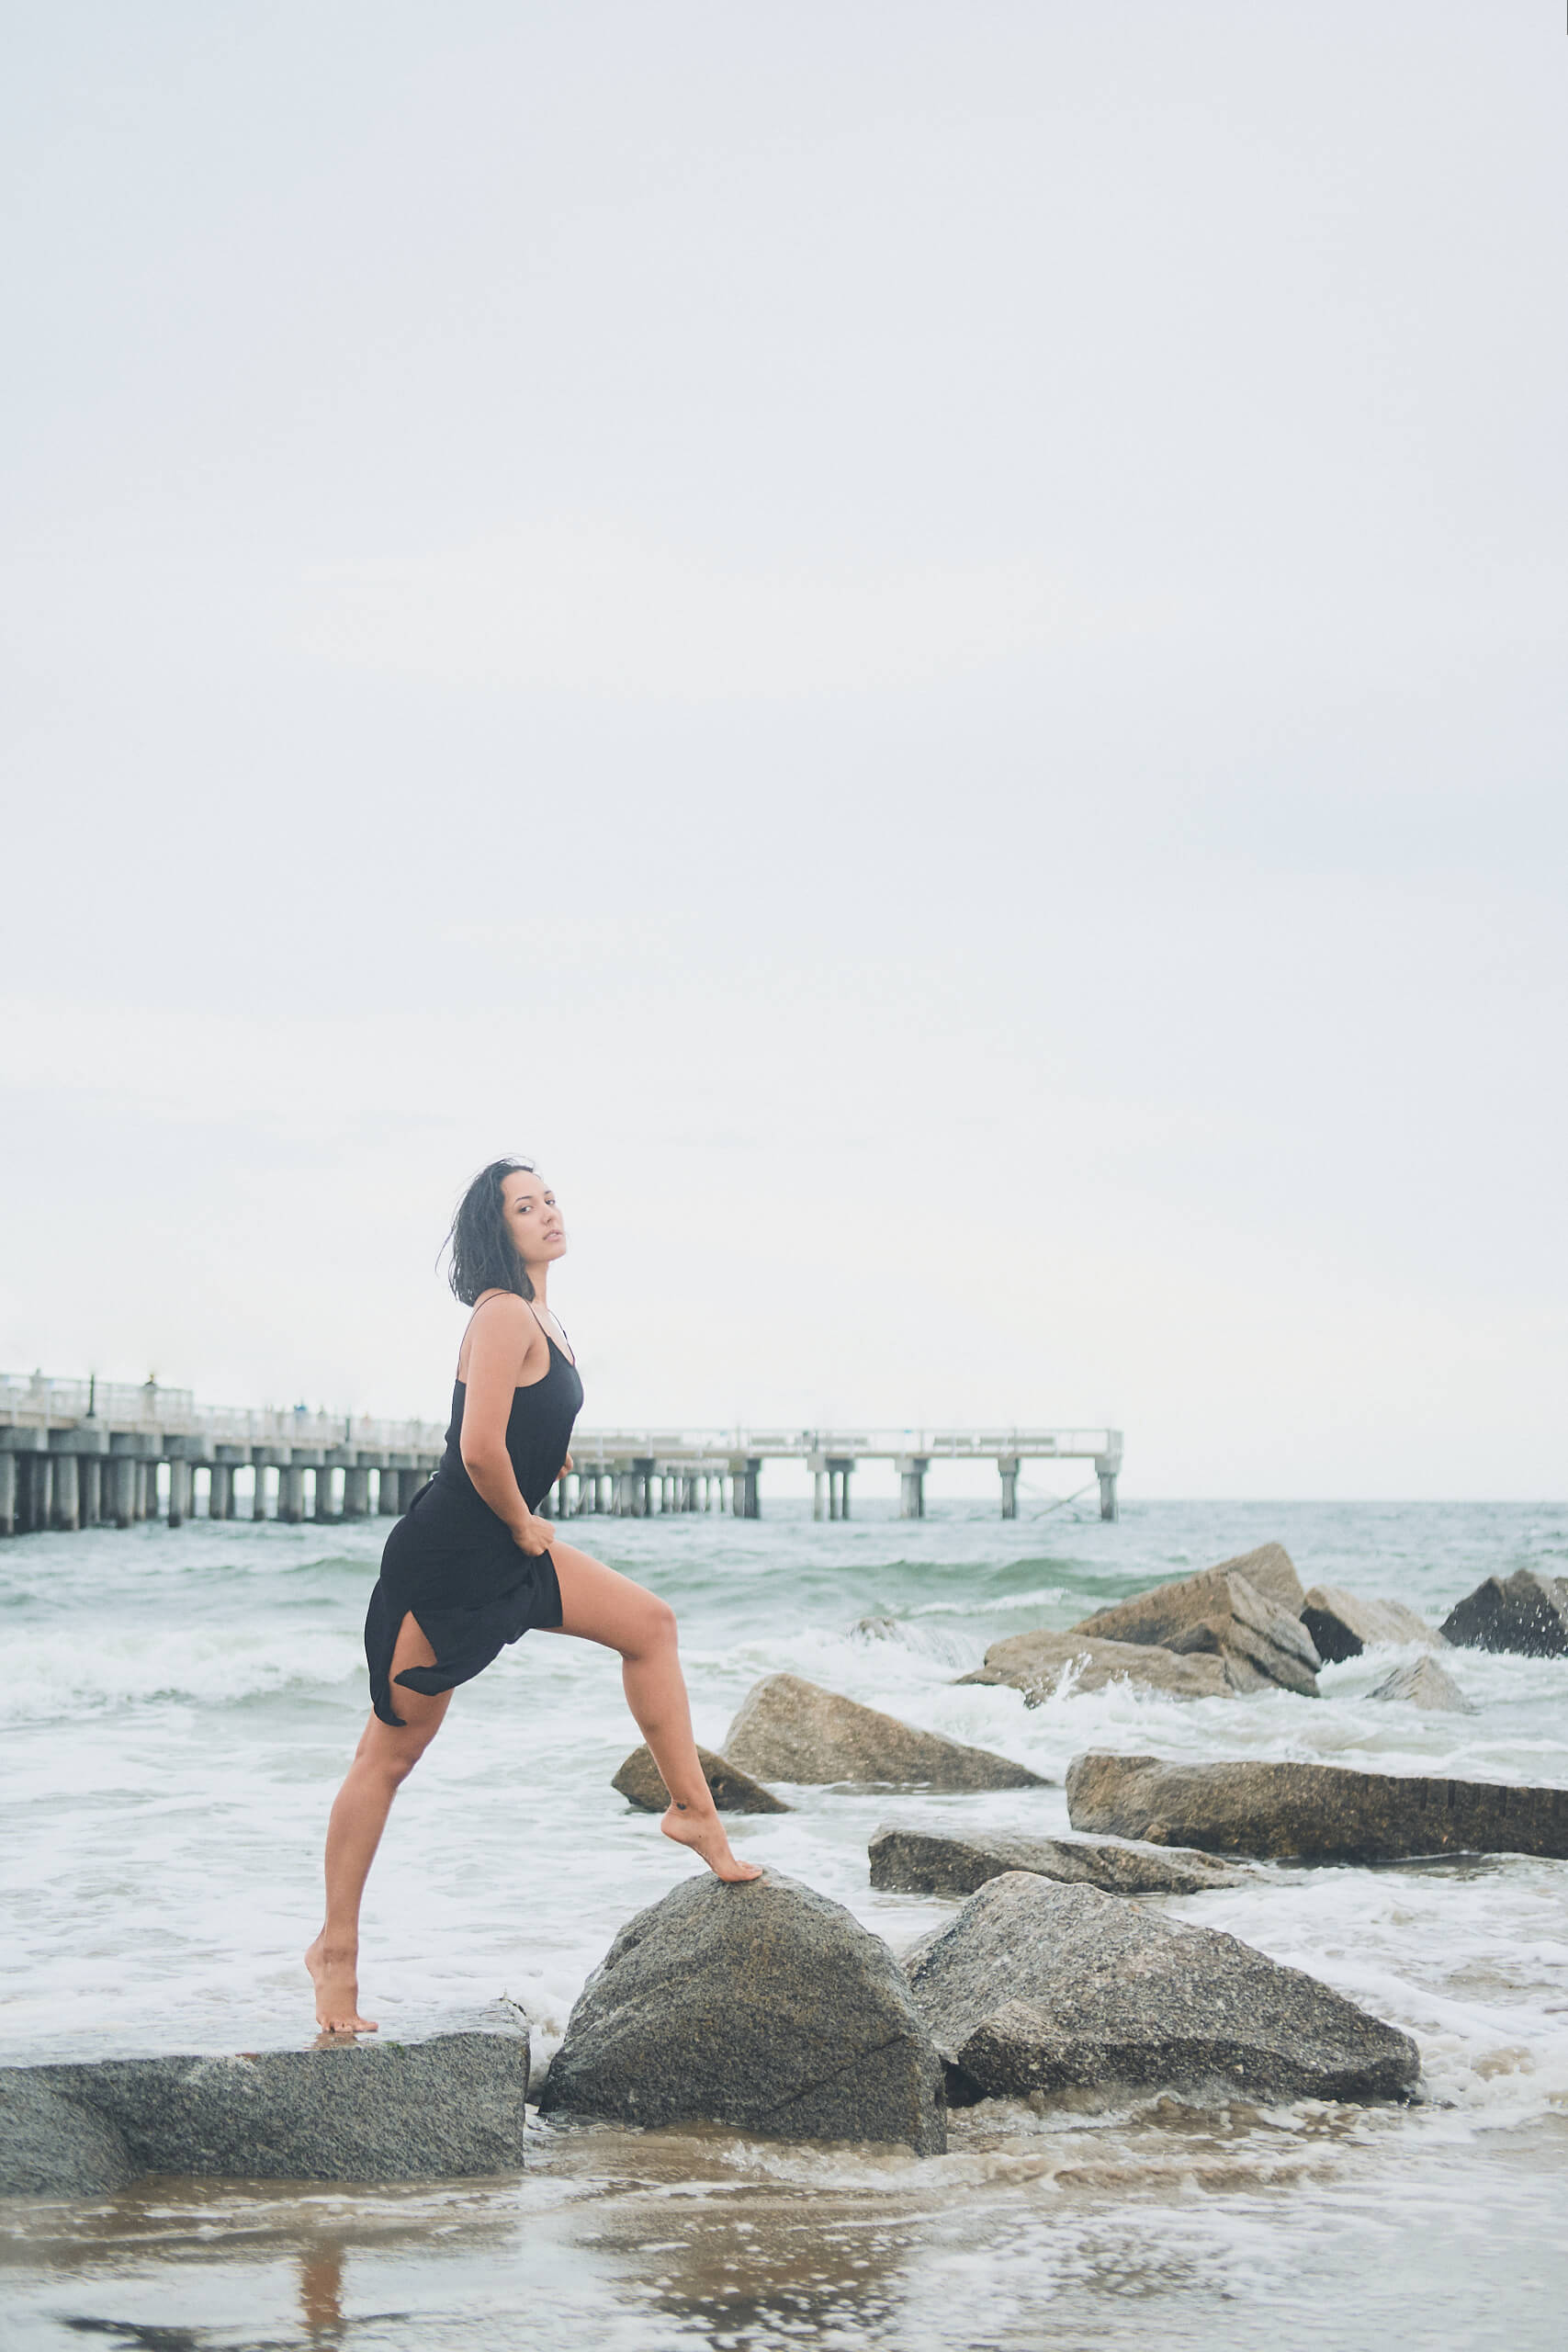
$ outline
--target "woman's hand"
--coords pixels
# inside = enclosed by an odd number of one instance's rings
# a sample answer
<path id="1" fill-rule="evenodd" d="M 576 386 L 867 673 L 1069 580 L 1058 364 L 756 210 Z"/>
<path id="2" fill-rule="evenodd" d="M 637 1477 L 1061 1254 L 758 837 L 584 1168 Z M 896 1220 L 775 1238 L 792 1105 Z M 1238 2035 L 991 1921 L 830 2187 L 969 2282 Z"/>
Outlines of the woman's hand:
<path id="1" fill-rule="evenodd" d="M 512 1529 L 513 1541 L 526 1554 L 536 1557 L 547 1551 L 553 1539 L 553 1530 L 551 1522 L 536 1514 L 531 1513 L 524 1523 Z"/>

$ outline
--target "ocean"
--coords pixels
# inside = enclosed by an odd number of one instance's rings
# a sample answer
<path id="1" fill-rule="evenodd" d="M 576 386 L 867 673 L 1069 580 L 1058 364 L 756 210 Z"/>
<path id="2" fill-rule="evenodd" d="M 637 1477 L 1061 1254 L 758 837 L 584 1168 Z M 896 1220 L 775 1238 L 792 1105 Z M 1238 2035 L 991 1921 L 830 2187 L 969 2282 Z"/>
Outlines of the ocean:
<path id="1" fill-rule="evenodd" d="M 642 2134 L 532 2119 L 520 2177 L 376 2189 L 157 2181 L 82 2205 L 10 2204 L 1 2221 L 0 2317 L 18 2352 L 96 2341 L 167 2352 L 321 2344 L 458 2352 L 519 2345 L 632 2352 L 800 2346 L 972 2352 L 1018 2346 L 1548 2347 L 1564 2340 L 1568 2265 L 1562 2214 L 1568 2130 L 1568 1862 L 1487 1857 L 1380 1869 L 1271 1869 L 1242 1887 L 1160 1904 L 1311 1972 L 1417 2039 L 1423 2096 L 1409 2108 L 991 2102 L 954 2114 L 944 2158 L 761 2143 L 722 2130 Z M 0 1821 L 7 1895 L 0 2060 L 269 2046 L 310 2038 L 310 1988 L 299 1955 L 317 1927 L 324 1816 L 367 1710 L 360 1624 L 386 1524 L 194 1523 L 17 1539 L 0 1554 L 7 1696 Z M 1381 1769 L 1568 1785 L 1568 1663 L 1450 1652 L 1444 1662 L 1479 1711 L 1459 1717 L 1368 1701 L 1396 1653 L 1325 1668 L 1321 1696 L 1180 1702 L 1125 1688 L 1062 1696 L 1031 1712 L 1016 1691 L 953 1684 L 1004 1634 L 1071 1623 L 1104 1601 L 1278 1538 L 1303 1577 L 1404 1600 L 1433 1622 L 1488 1572 L 1568 1571 L 1568 1505 L 1126 1503 L 1119 1524 L 1057 1510 L 1007 1523 L 979 1504 L 944 1503 L 913 1523 L 874 1506 L 839 1524 L 764 1499 L 765 1518 L 581 1519 L 564 1532 L 676 1605 L 699 1740 L 715 1747 L 754 1681 L 784 1669 L 1061 1778 L 1081 1749 L 1346 1760 Z M 696 1867 L 608 1786 L 636 1738 L 610 1653 L 532 1634 L 457 1697 L 441 1736 L 399 1798 L 365 1907 L 361 1996 L 388 2035 L 527 2018 L 541 2063 L 618 1926 Z M 731 1821 L 737 1849 L 823 1891 L 901 1950 L 949 1906 L 869 1890 L 865 1844 L 886 1818 L 1058 1832 L 1066 1806 L 1059 1786 L 959 1798 L 794 1791 L 795 1813 Z"/>

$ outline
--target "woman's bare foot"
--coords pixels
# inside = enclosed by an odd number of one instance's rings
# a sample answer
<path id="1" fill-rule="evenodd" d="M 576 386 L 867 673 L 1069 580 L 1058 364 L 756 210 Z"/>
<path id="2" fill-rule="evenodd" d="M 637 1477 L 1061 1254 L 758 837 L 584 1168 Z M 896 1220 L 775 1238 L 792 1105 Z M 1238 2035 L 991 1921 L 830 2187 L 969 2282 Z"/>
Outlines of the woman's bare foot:
<path id="1" fill-rule="evenodd" d="M 378 2030 L 377 2021 L 366 2019 L 357 2012 L 356 1949 L 328 1945 L 324 1929 L 305 1954 L 305 1963 L 315 1984 L 317 2023 L 327 2032 L 350 2034 Z"/>
<path id="2" fill-rule="evenodd" d="M 734 1855 L 716 1810 L 700 1815 L 691 1809 L 672 1803 L 660 1821 L 662 1834 L 697 1852 L 719 1879 L 728 1883 L 746 1883 L 762 1875 L 761 1866 L 740 1860 Z"/>

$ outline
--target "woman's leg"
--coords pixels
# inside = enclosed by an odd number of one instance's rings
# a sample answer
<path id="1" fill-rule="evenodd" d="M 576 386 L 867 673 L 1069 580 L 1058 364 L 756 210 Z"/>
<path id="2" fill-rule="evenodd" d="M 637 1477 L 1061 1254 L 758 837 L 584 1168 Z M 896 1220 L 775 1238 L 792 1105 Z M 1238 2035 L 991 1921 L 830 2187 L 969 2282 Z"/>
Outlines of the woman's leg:
<path id="1" fill-rule="evenodd" d="M 405 1716 L 403 1728 L 393 1728 L 372 1713 L 331 1813 L 325 1849 L 326 1909 L 323 1928 L 306 1954 L 306 1964 L 315 1983 L 318 2024 L 330 2031 L 374 2031 L 377 2024 L 359 2016 L 356 1973 L 359 1911 L 364 1887 L 397 1790 L 439 1729 L 452 1693 L 429 1696 L 400 1687 L 395 1690 L 395 1710 Z M 393 1654 L 391 1677 L 410 1668 L 434 1665 L 434 1652 L 411 1611 L 405 1616 Z"/>
<path id="2" fill-rule="evenodd" d="M 675 1614 L 664 1600 L 574 1547 L 553 1541 L 550 1549 L 561 1591 L 564 1619 L 558 1632 L 596 1642 L 621 1654 L 626 1697 L 672 1800 L 660 1825 L 668 1837 L 695 1850 L 720 1879 L 739 1883 L 761 1875 L 758 1866 L 739 1860 L 733 1854 L 697 1758 L 679 1655 Z"/>

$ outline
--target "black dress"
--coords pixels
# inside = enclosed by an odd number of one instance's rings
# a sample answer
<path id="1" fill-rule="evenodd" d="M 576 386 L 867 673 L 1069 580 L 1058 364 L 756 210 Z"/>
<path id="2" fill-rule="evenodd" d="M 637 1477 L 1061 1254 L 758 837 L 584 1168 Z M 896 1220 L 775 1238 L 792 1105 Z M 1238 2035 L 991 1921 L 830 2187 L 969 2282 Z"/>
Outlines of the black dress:
<path id="1" fill-rule="evenodd" d="M 482 1500 L 462 1461 L 459 1446 L 467 1384 L 455 1382 L 452 1416 L 442 1462 L 389 1535 L 366 1620 L 365 1641 L 374 1713 L 388 1724 L 402 1725 L 391 1704 L 390 1667 L 404 1616 L 412 1611 L 435 1654 L 435 1664 L 400 1672 L 399 1684 L 429 1695 L 446 1691 L 474 1677 L 530 1627 L 559 1627 L 563 1618 L 558 1581 L 550 1553 L 528 1555 L 516 1544 L 504 1521 Z M 547 1331 L 550 1367 L 540 1380 L 515 1390 L 507 1426 L 506 1445 L 524 1499 L 536 1511 L 558 1476 L 584 1394 L 575 1365 Z"/>

